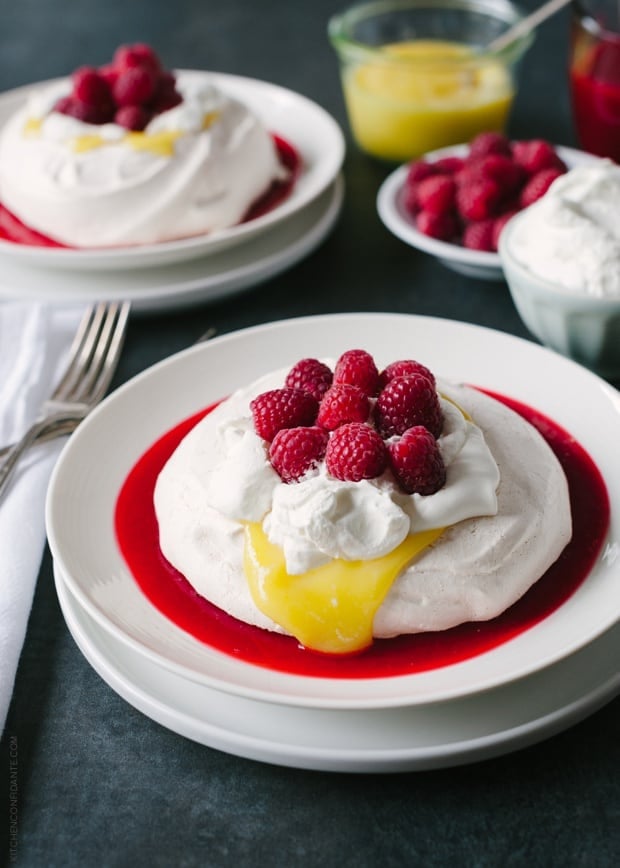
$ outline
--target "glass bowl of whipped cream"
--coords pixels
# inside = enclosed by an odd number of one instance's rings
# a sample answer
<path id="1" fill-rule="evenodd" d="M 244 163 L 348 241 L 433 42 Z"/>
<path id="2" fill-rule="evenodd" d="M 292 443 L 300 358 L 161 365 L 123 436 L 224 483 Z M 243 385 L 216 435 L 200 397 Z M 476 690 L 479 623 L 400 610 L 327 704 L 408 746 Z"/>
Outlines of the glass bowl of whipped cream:
<path id="1" fill-rule="evenodd" d="M 595 159 L 573 169 L 553 183 L 547 193 L 537 202 L 511 219 L 500 236 L 499 252 L 505 276 L 515 305 L 525 325 L 542 343 L 611 380 L 620 381 L 620 223 L 616 204 L 620 201 L 620 166 L 607 159 Z"/>

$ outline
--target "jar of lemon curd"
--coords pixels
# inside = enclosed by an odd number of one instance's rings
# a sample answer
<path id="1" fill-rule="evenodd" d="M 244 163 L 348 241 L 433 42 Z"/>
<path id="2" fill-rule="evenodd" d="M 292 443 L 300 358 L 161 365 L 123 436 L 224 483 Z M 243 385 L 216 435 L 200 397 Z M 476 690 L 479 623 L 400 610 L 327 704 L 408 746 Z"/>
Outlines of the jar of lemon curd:
<path id="1" fill-rule="evenodd" d="M 496 52 L 486 50 L 487 45 L 523 17 L 521 10 L 508 0 L 380 0 L 354 6 L 331 19 L 328 28 L 329 38 L 339 57 L 344 96 L 352 133 L 359 146 L 370 155 L 389 161 L 404 162 L 441 147 L 468 141 L 484 130 L 504 131 L 516 89 L 518 63 L 533 41 L 533 35 L 522 37 L 504 49 Z"/>

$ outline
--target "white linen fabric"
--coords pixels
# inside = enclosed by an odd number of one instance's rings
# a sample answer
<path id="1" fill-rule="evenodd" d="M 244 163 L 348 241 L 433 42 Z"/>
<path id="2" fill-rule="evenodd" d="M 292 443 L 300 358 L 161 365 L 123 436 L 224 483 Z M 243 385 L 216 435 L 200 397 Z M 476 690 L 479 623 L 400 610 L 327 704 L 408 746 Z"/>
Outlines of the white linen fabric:
<path id="1" fill-rule="evenodd" d="M 45 541 L 44 507 L 47 487 L 54 464 L 65 440 L 61 439 L 33 447 L 21 461 L 0 504 L 0 733 L 4 730 L 18 663 L 23 644 Z M 50 394 L 62 374 L 71 342 L 84 309 L 51 307 L 41 304 L 9 302 L 0 304 L 0 448 L 16 440 L 37 416 L 42 403 Z"/>

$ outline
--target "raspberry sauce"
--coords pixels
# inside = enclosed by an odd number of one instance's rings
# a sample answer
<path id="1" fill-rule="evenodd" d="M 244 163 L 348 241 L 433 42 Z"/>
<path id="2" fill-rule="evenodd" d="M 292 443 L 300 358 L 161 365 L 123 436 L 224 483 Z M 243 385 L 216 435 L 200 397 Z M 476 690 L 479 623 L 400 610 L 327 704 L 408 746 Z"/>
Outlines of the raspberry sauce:
<path id="1" fill-rule="evenodd" d="M 241 223 L 244 223 L 262 216 L 280 205 L 288 196 L 293 188 L 301 168 L 301 157 L 292 145 L 277 135 L 273 136 L 281 165 L 288 171 L 285 179 L 274 181 L 268 190 L 252 204 Z M 28 246 L 71 249 L 66 245 L 62 244 L 35 230 L 26 225 L 0 202 L 0 240 Z"/>
<path id="2" fill-rule="evenodd" d="M 180 573 L 167 562 L 159 548 L 157 522 L 153 505 L 153 490 L 160 470 L 185 435 L 212 407 L 186 419 L 159 439 L 139 460 L 129 474 L 121 490 L 116 504 L 115 525 L 119 547 L 139 587 L 154 606 L 175 624 L 209 646 L 246 662 L 272 669 L 306 676 L 344 678 L 375 678 L 424 672 L 463 661 L 492 649 L 517 636 L 541 621 L 562 605 L 586 579 L 601 550 L 609 522 L 609 501 L 604 481 L 589 455 L 568 433 L 543 414 L 514 400 L 492 393 L 488 393 L 521 415 L 540 431 L 560 461 L 568 480 L 573 521 L 573 537 L 559 558 L 529 592 L 503 614 L 491 621 L 464 624 L 447 631 L 404 636 L 388 640 L 376 640 L 371 647 L 357 654 L 345 655 L 327 655 L 307 650 L 293 638 L 269 632 L 236 620 L 198 595 Z"/>

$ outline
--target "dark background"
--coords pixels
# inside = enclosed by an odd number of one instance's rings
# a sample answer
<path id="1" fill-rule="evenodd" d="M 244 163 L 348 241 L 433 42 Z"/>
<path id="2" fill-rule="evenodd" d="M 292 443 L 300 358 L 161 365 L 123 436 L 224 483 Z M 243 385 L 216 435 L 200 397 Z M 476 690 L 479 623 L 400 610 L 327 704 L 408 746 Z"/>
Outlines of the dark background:
<path id="1" fill-rule="evenodd" d="M 166 730 L 126 704 L 93 671 L 70 638 L 56 602 L 49 557 L 46 552 L 3 744 L 1 786 L 8 790 L 8 743 L 17 737 L 19 753 L 19 805 L 18 866 L 290 866 L 578 866 L 599 868 L 615 865 L 620 855 L 620 699 L 554 739 L 505 757 L 455 769 L 390 775 L 347 775 L 300 771 L 257 763 L 210 750 Z M 348 136 L 336 61 L 326 37 L 326 21 L 341 5 L 335 2 L 149 0 L 0 0 L 0 90 L 66 74 L 79 65 L 105 63 L 120 42 L 149 41 L 169 67 L 203 68 L 255 77 L 287 86 L 317 101 L 340 121 Z M 337 228 L 319 250 L 285 274 L 237 297 L 191 310 L 133 318 L 116 384 L 191 343 L 209 325 L 221 333 L 246 326 L 305 314 L 370 310 L 425 314 L 467 321 L 528 337 L 504 285 L 458 276 L 392 237 L 376 217 L 375 195 L 390 168 L 359 154 L 348 138 L 345 206 Z M 575 145 L 566 83 L 568 12 L 543 25 L 522 69 L 522 87 L 511 117 L 510 132 L 515 138 L 542 137 L 566 145 Z"/>

